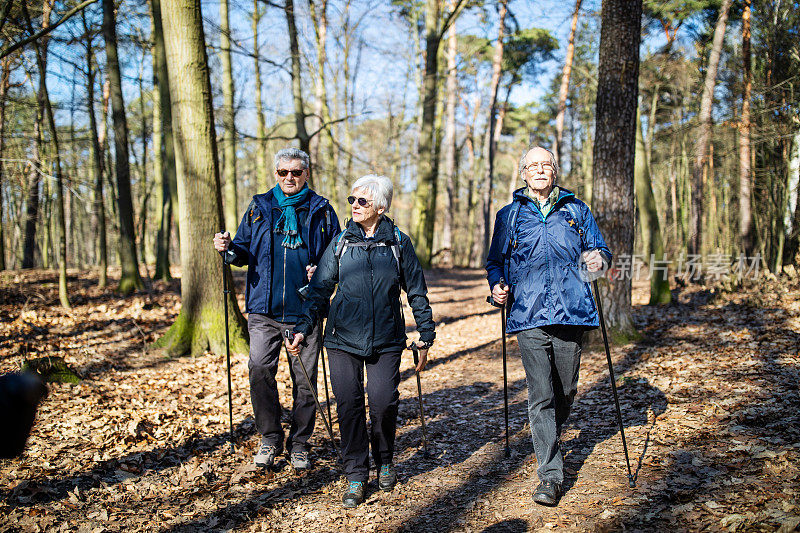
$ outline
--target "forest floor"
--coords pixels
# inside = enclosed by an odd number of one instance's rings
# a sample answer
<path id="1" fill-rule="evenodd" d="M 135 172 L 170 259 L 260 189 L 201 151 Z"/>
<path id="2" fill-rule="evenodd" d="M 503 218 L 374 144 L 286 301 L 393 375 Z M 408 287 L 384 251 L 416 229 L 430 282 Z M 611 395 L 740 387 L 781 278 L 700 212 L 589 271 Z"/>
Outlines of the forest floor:
<path id="1" fill-rule="evenodd" d="M 580 531 L 640 530 L 645 531 L 796 531 L 800 524 L 800 282 L 763 280 L 731 294 L 697 286 L 674 290 L 675 303 L 668 306 L 646 306 L 646 285 L 634 287 L 634 317 L 643 339 L 612 348 L 626 435 L 637 487 L 630 489 L 602 345 L 584 350 L 579 390 L 564 440 L 567 491 L 556 509 L 532 504 L 536 465 L 527 423 L 525 378 L 515 338 L 508 340 L 511 458 L 504 458 L 502 373 L 499 312 L 485 303 L 487 290 L 481 270 L 428 271 L 427 278 L 439 335 L 422 382 L 431 459 L 423 456 L 414 376 L 410 354 L 403 360 L 396 457 L 401 483 L 389 494 L 378 490 L 373 476 L 365 503 L 352 511 L 341 508 L 340 497 L 345 485 L 319 419 L 313 439 L 314 469 L 298 474 L 282 459 L 274 471 L 257 471 L 250 462 L 257 443 L 249 399 L 246 355 L 233 358 L 233 402 L 238 444 L 232 455 L 228 441 L 227 391 L 224 353 L 172 360 L 146 348 L 167 328 L 179 310 L 179 282 L 154 284 L 153 291 L 126 298 L 96 288 L 95 274 L 70 272 L 74 310 L 65 313 L 58 305 L 55 273 L 42 271 L 2 273 L 0 288 L 0 371 L 16 370 L 25 358 L 60 354 L 84 379 L 78 384 L 52 384 L 22 458 L 0 461 L 0 531 L 455 531 L 490 532 L 558 529 Z M 282 405 L 290 407 L 291 389 L 287 366 L 283 358 L 278 379 Z"/>

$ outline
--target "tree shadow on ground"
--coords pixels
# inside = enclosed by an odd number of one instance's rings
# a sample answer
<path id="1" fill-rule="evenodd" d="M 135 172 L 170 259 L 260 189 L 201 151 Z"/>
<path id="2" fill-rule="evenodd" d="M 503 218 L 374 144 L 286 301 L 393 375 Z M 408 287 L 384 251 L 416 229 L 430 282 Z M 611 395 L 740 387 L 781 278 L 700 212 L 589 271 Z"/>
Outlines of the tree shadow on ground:
<path id="1" fill-rule="evenodd" d="M 173 446 L 164 446 L 150 450 L 136 452 L 98 462 L 86 471 L 64 476 L 45 476 L 24 481 L 10 490 L 0 491 L 0 497 L 11 507 L 26 507 L 42 503 L 50 503 L 64 499 L 77 487 L 82 491 L 93 488 L 121 483 L 123 479 L 130 477 L 126 473 L 120 480 L 120 470 L 127 472 L 134 471 L 137 477 L 150 472 L 158 472 L 179 465 L 186 460 L 199 453 L 206 453 L 228 445 L 228 431 L 219 434 L 203 436 L 192 435 L 185 439 L 183 443 Z M 248 417 L 234 428 L 235 438 L 239 443 L 255 433 L 253 419 Z"/>

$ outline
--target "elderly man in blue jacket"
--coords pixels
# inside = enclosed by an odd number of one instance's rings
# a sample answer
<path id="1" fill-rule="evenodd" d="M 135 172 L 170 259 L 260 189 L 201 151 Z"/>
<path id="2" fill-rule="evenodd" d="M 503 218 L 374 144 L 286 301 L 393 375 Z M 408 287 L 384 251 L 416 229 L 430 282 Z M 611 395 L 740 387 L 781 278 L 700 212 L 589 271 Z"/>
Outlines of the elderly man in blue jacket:
<path id="1" fill-rule="evenodd" d="M 310 163 L 308 154 L 298 149 L 288 148 L 278 151 L 274 159 L 276 186 L 267 192 L 255 195 L 246 210 L 233 240 L 227 232 L 214 235 L 214 246 L 229 264 L 247 267 L 246 306 L 250 339 L 249 375 L 251 398 L 257 431 L 261 434 L 261 443 L 253 460 L 257 467 L 270 468 L 284 447 L 276 375 L 284 330 L 291 330 L 302 315 L 302 302 L 297 290 L 309 282 L 325 249 L 340 230 L 339 221 L 329 201 L 308 188 Z M 308 440 L 313 432 L 316 415 L 314 398 L 305 381 L 297 358 L 290 357 L 290 373 L 293 383 L 293 407 L 289 436 L 286 444 L 292 466 L 297 469 L 310 469 Z M 312 383 L 316 385 L 318 351 L 321 341 L 321 331 L 317 323 L 300 353 Z"/>
<path id="2" fill-rule="evenodd" d="M 539 504 L 555 506 L 560 498 L 563 479 L 563 460 L 559 444 L 560 432 L 567 419 L 577 388 L 583 332 L 599 326 L 598 317 L 587 278 L 581 271 L 598 272 L 610 265 L 611 254 L 587 205 L 566 189 L 556 185 L 558 165 L 552 153 L 545 148 L 535 147 L 527 152 L 520 161 L 520 175 L 527 185 L 514 193 L 513 202 L 498 211 L 486 267 L 488 280 L 494 301 L 506 305 L 508 332 L 517 335 L 528 387 L 528 414 L 538 469 L 539 482 L 532 499 Z"/>

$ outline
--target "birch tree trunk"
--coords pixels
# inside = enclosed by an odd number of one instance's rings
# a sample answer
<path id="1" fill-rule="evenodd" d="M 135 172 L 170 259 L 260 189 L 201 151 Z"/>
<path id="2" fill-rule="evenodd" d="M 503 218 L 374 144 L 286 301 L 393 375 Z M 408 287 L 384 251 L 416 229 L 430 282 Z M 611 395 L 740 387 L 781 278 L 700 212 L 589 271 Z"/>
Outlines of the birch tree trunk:
<path id="1" fill-rule="evenodd" d="M 222 68 L 222 91 L 223 95 L 222 120 L 223 127 L 224 177 L 224 219 L 225 225 L 233 236 L 238 225 L 239 217 L 237 195 L 236 126 L 234 88 L 231 53 L 231 41 L 229 17 L 229 5 L 228 0 L 220 0 L 220 52 Z"/>
<path id="2" fill-rule="evenodd" d="M 211 239 L 223 221 L 219 170 L 212 102 L 212 95 L 202 21 L 200 0 L 172 0 L 161 4 L 165 46 L 172 100 L 172 112 L 180 219 L 182 276 L 181 281 L 181 310 L 175 322 L 157 344 L 171 355 L 199 354 L 208 349 L 220 354 L 225 348 L 225 326 L 222 293 L 223 286 L 222 275 L 228 276 L 229 285 L 233 286 L 229 267 L 223 268 L 221 259 L 212 246 Z M 247 353 L 247 332 L 233 290 L 227 297 L 232 316 L 230 336 L 232 352 Z"/>
<path id="3" fill-rule="evenodd" d="M 708 151 L 712 133 L 711 115 L 718 68 L 726 27 L 729 9 L 733 0 L 723 0 L 719 11 L 719 15 L 716 25 L 702 92 L 700 110 L 698 115 L 699 129 L 695 145 L 695 150 L 692 168 L 692 180 L 691 211 L 689 233 L 689 254 L 702 254 L 702 220 L 704 193 L 703 182 L 703 170 L 708 160 Z"/>
<path id="4" fill-rule="evenodd" d="M 639 52 L 641 32 L 642 1 L 604 0 L 602 7 L 596 110 L 596 134 L 594 150 L 593 212 L 606 242 L 617 259 L 624 255 L 632 256 L 633 246 L 635 133 L 639 67 Z M 613 280 L 603 280 L 600 291 L 607 322 L 616 341 L 623 341 L 636 336 L 631 313 L 631 278 L 623 276 Z"/>
<path id="5" fill-rule="evenodd" d="M 123 294 L 129 294 L 138 289 L 143 288 L 143 282 L 139 272 L 134 225 L 130 178 L 128 133 L 117 48 L 116 21 L 114 0 L 102 0 L 103 12 L 103 31 L 105 42 L 107 65 L 107 76 L 110 86 L 115 146 L 115 160 L 119 224 L 120 228 L 119 247 L 121 274 L 118 291 Z"/>
<path id="6" fill-rule="evenodd" d="M 561 147 L 563 136 L 564 122 L 566 111 L 566 102 L 569 92 L 569 85 L 574 54 L 574 43 L 577 26 L 578 18 L 582 0 L 576 0 L 576 3 L 572 18 L 564 66 L 559 91 L 559 97 L 557 109 L 556 124 L 556 135 L 552 147 L 552 151 L 555 155 L 560 167 L 561 165 Z"/>

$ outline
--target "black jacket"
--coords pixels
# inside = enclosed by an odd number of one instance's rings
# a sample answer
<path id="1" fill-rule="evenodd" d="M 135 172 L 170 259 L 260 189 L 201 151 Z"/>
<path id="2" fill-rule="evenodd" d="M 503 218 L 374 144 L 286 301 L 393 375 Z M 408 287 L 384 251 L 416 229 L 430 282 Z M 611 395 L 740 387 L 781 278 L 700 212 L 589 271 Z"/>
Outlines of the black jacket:
<path id="1" fill-rule="evenodd" d="M 338 289 L 331 305 L 325 332 L 325 346 L 364 357 L 404 349 L 407 341 L 400 299 L 401 286 L 406 292 L 422 342 L 434 342 L 435 328 L 423 272 L 409 237 L 400 232 L 400 269 L 390 246 L 397 243 L 393 221 L 382 216 L 373 240 L 365 239 L 363 229 L 351 220 L 344 231 L 343 239 L 348 242 L 362 244 L 362 246 L 345 246 L 340 257 L 336 257 L 338 237 L 332 241 L 325 251 L 311 281 L 309 296 L 303 307 L 303 315 L 293 330 L 308 337 L 320 313 L 325 307 L 338 284 Z"/>

